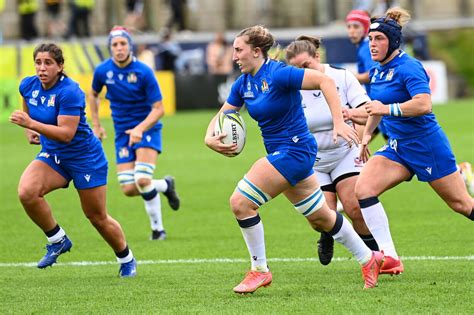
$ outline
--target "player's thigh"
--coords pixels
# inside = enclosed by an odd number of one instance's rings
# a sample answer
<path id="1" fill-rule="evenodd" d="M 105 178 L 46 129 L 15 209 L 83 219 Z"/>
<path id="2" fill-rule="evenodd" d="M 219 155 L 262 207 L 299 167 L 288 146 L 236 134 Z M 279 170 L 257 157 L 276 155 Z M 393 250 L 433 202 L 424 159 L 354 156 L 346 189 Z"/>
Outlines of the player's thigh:
<path id="1" fill-rule="evenodd" d="M 255 162 L 247 173 L 246 177 L 250 182 L 256 186 L 261 190 L 272 197 L 272 198 L 276 196 L 287 189 L 291 186 L 287 180 L 283 176 L 266 158 L 261 158 Z"/>
<path id="2" fill-rule="evenodd" d="M 87 189 L 77 189 L 80 198 L 81 206 L 86 217 L 93 219 L 105 219 L 107 214 L 106 209 L 106 185 L 96 187 Z"/>
<path id="3" fill-rule="evenodd" d="M 430 185 L 443 200 L 452 208 L 456 208 L 463 204 L 468 208 L 472 208 L 472 199 L 466 189 L 464 181 L 460 172 L 456 171 L 435 181 L 429 182 Z"/>
<path id="4" fill-rule="evenodd" d="M 319 188 L 319 184 L 315 172 L 313 174 L 304 179 L 299 182 L 294 186 L 290 187 L 284 191 L 284 194 L 291 203 L 295 204 L 303 200 L 314 193 Z"/>
<path id="5" fill-rule="evenodd" d="M 358 177 L 359 176 L 352 176 L 341 180 L 336 184 L 336 188 L 337 194 L 340 200 L 343 205 L 343 207 L 346 212 L 351 218 L 355 215 L 354 211 L 359 210 L 359 204 L 355 194 L 355 187 Z"/>
<path id="6" fill-rule="evenodd" d="M 323 191 L 324 195 L 325 198 L 328 205 L 330 209 L 335 210 L 337 207 L 337 198 L 336 193 L 327 191 Z"/>
<path id="7" fill-rule="evenodd" d="M 157 163 L 156 162 L 156 160 L 159 154 L 155 149 L 146 147 L 141 147 L 136 150 L 136 161 L 153 164 Z"/>
<path id="8" fill-rule="evenodd" d="M 377 155 L 369 159 L 362 169 L 358 177 L 355 188 L 357 198 L 365 198 L 374 196 L 378 196 L 385 191 L 408 179 L 412 176 L 410 172 L 404 166 L 383 156 Z"/>
<path id="9" fill-rule="evenodd" d="M 38 194 L 42 196 L 56 189 L 66 187 L 69 181 L 50 166 L 44 162 L 36 159 L 30 163 L 24 171 L 19 181 L 18 190 L 20 194 L 27 193 L 31 193 Z"/>

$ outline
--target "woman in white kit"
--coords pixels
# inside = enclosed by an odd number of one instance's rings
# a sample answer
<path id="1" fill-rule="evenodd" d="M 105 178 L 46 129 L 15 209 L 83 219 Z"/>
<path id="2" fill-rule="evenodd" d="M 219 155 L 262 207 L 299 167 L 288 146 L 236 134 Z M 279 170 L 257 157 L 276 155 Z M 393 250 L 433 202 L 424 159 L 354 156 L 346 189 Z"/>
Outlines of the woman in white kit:
<path id="1" fill-rule="evenodd" d="M 336 209 L 337 198 L 339 198 L 345 211 L 351 220 L 354 228 L 368 247 L 375 251 L 379 250 L 377 243 L 364 222 L 358 201 L 355 195 L 354 188 L 363 163 L 359 161 L 359 149 L 341 138 L 336 144 L 332 140 L 332 134 L 333 126 L 331 113 L 323 95 L 320 90 L 302 90 L 302 103 L 308 126 L 317 141 L 318 150 L 314 169 L 330 209 Z M 355 123 L 364 125 L 367 119 L 367 114 L 363 105 L 371 101 L 364 89 L 350 71 L 327 64 L 320 63 L 320 55 L 318 49 L 320 45 L 320 39 L 309 36 L 300 36 L 286 48 L 286 59 L 292 65 L 301 68 L 308 68 L 315 69 L 326 74 L 335 81 L 342 104 L 345 122 L 351 125 Z M 334 239 L 327 233 L 323 232 L 318 243 L 318 253 L 320 261 L 323 265 L 329 264 L 332 258 Z M 382 266 L 381 273 L 386 273 Z"/>

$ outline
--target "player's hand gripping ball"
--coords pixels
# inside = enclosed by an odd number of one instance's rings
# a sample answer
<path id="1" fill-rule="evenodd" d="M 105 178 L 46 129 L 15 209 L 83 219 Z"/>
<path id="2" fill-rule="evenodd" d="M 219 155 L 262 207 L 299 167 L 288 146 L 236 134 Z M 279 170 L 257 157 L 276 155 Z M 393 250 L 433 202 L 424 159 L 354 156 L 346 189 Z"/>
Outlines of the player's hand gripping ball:
<path id="1" fill-rule="evenodd" d="M 220 113 L 216 122 L 215 127 L 214 134 L 217 135 L 224 133 L 227 135 L 221 139 L 222 143 L 227 144 L 236 144 L 237 148 L 236 152 L 234 156 L 238 155 L 243 149 L 245 144 L 246 138 L 246 127 L 243 119 L 241 115 L 237 111 L 233 110 L 227 110 Z"/>

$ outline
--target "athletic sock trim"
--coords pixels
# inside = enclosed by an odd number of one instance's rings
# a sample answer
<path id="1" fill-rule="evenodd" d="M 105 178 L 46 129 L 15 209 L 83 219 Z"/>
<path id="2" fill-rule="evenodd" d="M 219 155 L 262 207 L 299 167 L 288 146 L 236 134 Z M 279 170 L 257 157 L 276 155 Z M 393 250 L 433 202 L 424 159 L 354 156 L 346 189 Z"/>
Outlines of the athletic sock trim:
<path id="1" fill-rule="evenodd" d="M 327 232 L 332 236 L 333 236 L 339 232 L 342 226 L 343 222 L 343 217 L 340 213 L 336 213 L 336 221 L 334 226 L 331 231 Z"/>
<path id="2" fill-rule="evenodd" d="M 243 228 L 249 228 L 258 224 L 261 220 L 261 219 L 258 213 L 256 216 L 248 218 L 241 220 L 237 219 L 237 221 L 240 227 Z"/>
<path id="3" fill-rule="evenodd" d="M 150 192 L 144 193 L 141 194 L 142 198 L 147 201 L 151 200 L 157 196 L 158 192 L 154 187 Z"/>
<path id="4" fill-rule="evenodd" d="M 378 197 L 374 196 L 375 197 L 371 197 L 359 200 L 359 204 L 361 208 L 367 208 L 378 203 L 379 203 L 379 201 Z"/>

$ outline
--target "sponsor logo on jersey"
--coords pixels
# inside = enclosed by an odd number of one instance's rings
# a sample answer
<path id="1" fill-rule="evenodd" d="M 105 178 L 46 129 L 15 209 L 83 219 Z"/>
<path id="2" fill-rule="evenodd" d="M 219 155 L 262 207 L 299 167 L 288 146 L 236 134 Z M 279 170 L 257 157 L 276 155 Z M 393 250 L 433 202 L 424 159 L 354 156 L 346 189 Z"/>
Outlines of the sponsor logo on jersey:
<path id="1" fill-rule="evenodd" d="M 149 135 L 146 136 L 146 141 L 149 142 L 151 141 L 152 137 Z"/>
<path id="2" fill-rule="evenodd" d="M 127 147 L 122 147 L 119 151 L 119 157 L 121 158 L 125 158 L 129 156 L 129 152 Z"/>
<path id="3" fill-rule="evenodd" d="M 378 75 L 378 71 L 376 68 L 374 74 L 371 79 L 371 83 L 374 83 L 376 79 L 377 73 Z"/>
<path id="4" fill-rule="evenodd" d="M 113 79 L 114 74 L 113 71 L 109 70 L 106 74 L 107 78 L 105 82 L 107 83 L 105 84 L 115 84 L 115 81 Z"/>
<path id="5" fill-rule="evenodd" d="M 261 89 L 262 93 L 266 93 L 269 92 L 269 86 L 265 79 L 263 79 L 262 82 Z"/>
<path id="6" fill-rule="evenodd" d="M 250 89 L 252 89 L 250 81 L 247 84 L 247 91 L 245 91 L 243 97 L 246 98 L 253 98 L 255 97 L 253 91 Z"/>
<path id="7" fill-rule="evenodd" d="M 124 76 L 124 75 L 120 73 L 119 75 L 118 73 L 118 77 L 120 81 L 122 81 Z"/>
<path id="8" fill-rule="evenodd" d="M 40 100 L 41 98 L 41 102 L 43 105 L 46 99 L 46 97 L 45 96 L 41 96 Z"/>
<path id="9" fill-rule="evenodd" d="M 425 169 L 431 176 L 432 172 L 432 167 L 428 167 Z"/>
<path id="10" fill-rule="evenodd" d="M 389 142 L 390 148 L 396 151 L 397 151 L 397 140 L 395 139 L 391 139 Z"/>
<path id="11" fill-rule="evenodd" d="M 316 93 L 313 92 L 312 94 L 315 98 L 319 98 L 321 96 L 322 92 L 320 91 Z"/>
<path id="12" fill-rule="evenodd" d="M 32 93 L 32 97 L 35 98 L 38 96 L 39 92 L 39 90 L 34 90 Z"/>
<path id="13" fill-rule="evenodd" d="M 134 72 L 130 72 L 127 77 L 127 82 L 130 83 L 136 83 L 137 81 L 137 77 L 135 73 Z"/>
<path id="14" fill-rule="evenodd" d="M 91 175 L 89 174 L 85 174 L 87 175 L 84 175 L 85 180 L 88 182 L 90 181 Z"/>
<path id="15" fill-rule="evenodd" d="M 354 166 L 357 167 L 363 167 L 364 165 L 363 161 L 362 160 L 361 161 L 359 157 L 355 157 L 354 160 Z"/>
<path id="16" fill-rule="evenodd" d="M 247 98 L 254 98 L 254 93 L 251 91 L 246 91 L 245 93 L 244 91 L 244 96 L 242 97 Z"/>
<path id="17" fill-rule="evenodd" d="M 37 156 L 40 157 L 49 158 L 50 156 L 50 154 L 46 152 L 42 152 Z"/>
<path id="18" fill-rule="evenodd" d="M 385 151 L 388 147 L 387 143 L 386 145 L 385 145 L 378 150 L 377 151 L 377 152 L 381 152 Z"/>
<path id="19" fill-rule="evenodd" d="M 54 159 L 56 164 L 60 164 L 60 160 L 57 155 L 54 155 Z"/>
<path id="20" fill-rule="evenodd" d="M 30 98 L 28 102 L 30 104 L 34 106 L 37 106 L 37 100 L 33 98 Z"/>
<path id="21" fill-rule="evenodd" d="M 293 138 L 292 136 L 292 141 L 295 143 L 297 143 L 299 140 L 298 136 L 294 136 Z"/>
<path id="22" fill-rule="evenodd" d="M 393 77 L 395 69 L 394 68 L 390 68 L 385 80 L 387 81 L 391 81 Z"/>
<path id="23" fill-rule="evenodd" d="M 47 105 L 47 107 L 54 107 L 55 105 L 55 99 L 56 95 L 55 94 L 51 94 L 53 95 L 50 95 Z"/>

